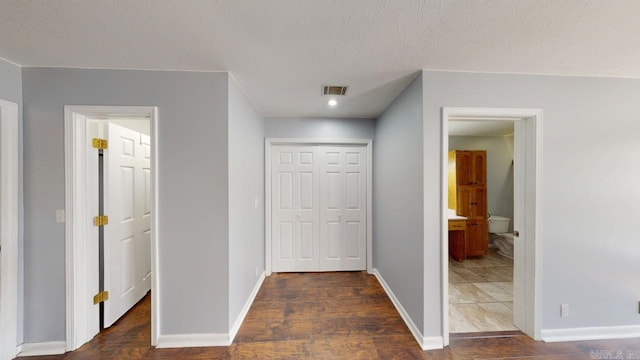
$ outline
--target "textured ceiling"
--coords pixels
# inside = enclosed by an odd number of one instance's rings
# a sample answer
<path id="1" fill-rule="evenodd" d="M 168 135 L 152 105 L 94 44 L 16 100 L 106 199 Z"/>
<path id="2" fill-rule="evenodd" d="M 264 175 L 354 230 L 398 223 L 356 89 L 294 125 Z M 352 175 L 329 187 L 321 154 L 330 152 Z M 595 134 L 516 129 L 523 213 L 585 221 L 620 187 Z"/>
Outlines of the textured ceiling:
<path id="1" fill-rule="evenodd" d="M 221 71 L 230 71 L 265 116 L 318 116 L 373 117 L 379 114 L 420 69 L 626 77 L 640 78 L 640 20 L 640 1 L 634 0 L 501 0 L 280 0 L 276 1 L 244 0 L 214 1 L 210 0 L 0 0 L 0 57 L 24 66 Z M 350 85 L 349 93 L 333 110 L 320 95 L 321 85 L 333 82 Z"/>

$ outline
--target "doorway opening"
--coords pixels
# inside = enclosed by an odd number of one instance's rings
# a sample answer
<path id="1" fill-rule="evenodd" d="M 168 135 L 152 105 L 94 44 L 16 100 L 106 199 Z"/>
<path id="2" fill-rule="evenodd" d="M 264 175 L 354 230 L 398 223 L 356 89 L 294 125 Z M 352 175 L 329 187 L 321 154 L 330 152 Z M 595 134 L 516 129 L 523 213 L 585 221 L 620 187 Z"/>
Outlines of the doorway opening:
<path id="1" fill-rule="evenodd" d="M 541 193 L 541 138 L 542 110 L 531 109 L 443 108 L 442 126 L 443 132 L 442 192 L 443 329 L 444 346 L 448 346 L 450 333 L 520 330 L 535 339 L 540 339 L 540 285 Z M 498 139 L 503 144 L 489 144 L 488 139 L 463 139 L 450 136 L 450 129 L 461 134 L 461 130 L 478 135 L 491 128 L 507 132 L 512 129 L 513 138 Z M 487 198 L 487 173 L 491 181 L 502 172 L 502 184 L 492 184 Z M 509 182 L 504 182 L 511 177 L 513 200 L 509 199 Z M 513 222 L 512 236 L 508 235 L 512 226 L 505 223 L 508 218 Z M 502 199 L 497 185 L 503 185 Z M 489 238 L 498 248 L 489 246 Z M 510 164 L 509 147 L 513 152 Z M 491 169 L 486 169 L 490 159 Z M 506 229 L 495 226 L 506 225 Z M 496 153 L 496 147 L 503 150 Z M 489 225 L 493 233 L 489 235 Z"/>
<path id="2" fill-rule="evenodd" d="M 157 220 L 157 148 L 156 144 L 157 122 L 157 109 L 152 107 L 65 106 L 66 229 L 67 334 L 66 351 L 73 351 L 91 339 L 101 330 L 112 325 L 151 290 L 151 345 L 156 345 L 158 331 Z"/>
<path id="3" fill-rule="evenodd" d="M 449 225 L 449 332 L 453 334 L 476 332 L 513 331 L 517 329 L 513 324 L 513 230 L 510 223 L 513 218 L 514 192 L 514 121 L 449 119 L 448 199 Z"/>

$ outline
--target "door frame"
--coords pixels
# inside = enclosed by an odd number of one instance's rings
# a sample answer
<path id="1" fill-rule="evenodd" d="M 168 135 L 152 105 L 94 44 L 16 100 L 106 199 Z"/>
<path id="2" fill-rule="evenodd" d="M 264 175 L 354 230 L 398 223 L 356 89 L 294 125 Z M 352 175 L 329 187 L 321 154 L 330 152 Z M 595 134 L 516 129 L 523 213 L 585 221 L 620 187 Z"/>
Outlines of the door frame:
<path id="1" fill-rule="evenodd" d="M 311 138 L 266 138 L 265 141 L 265 268 L 266 276 L 272 275 L 272 247 L 271 224 L 272 220 L 271 205 L 271 172 L 272 150 L 273 146 L 284 145 L 294 146 L 297 145 L 349 145 L 364 146 L 367 155 L 366 172 L 367 179 L 366 184 L 367 187 L 366 196 L 367 241 L 367 264 L 366 269 L 369 274 L 373 274 L 372 253 L 372 179 L 372 139 L 333 139 Z"/>
<path id="2" fill-rule="evenodd" d="M 520 330 L 536 340 L 541 340 L 541 304 L 542 246 L 542 131 L 543 109 L 509 108 L 480 108 L 442 107 L 442 128 L 441 198 L 442 290 L 442 320 L 443 346 L 449 346 L 449 339 L 448 244 L 448 178 L 448 174 L 449 120 L 458 117 L 467 120 L 497 120 L 514 121 L 514 141 L 519 143 L 514 147 L 514 161 L 524 164 L 524 176 L 520 178 L 514 173 L 514 181 L 520 182 L 522 191 L 519 197 L 524 199 L 524 204 L 517 204 L 514 208 L 514 216 L 524 216 L 519 223 L 523 224 L 527 242 L 524 247 L 525 268 L 525 282 L 524 286 L 525 296 L 523 307 L 525 328 Z M 521 119 L 523 124 L 519 125 Z"/>
<path id="3" fill-rule="evenodd" d="M 19 181 L 20 177 L 19 154 L 19 107 L 17 103 L 0 99 L 0 210 L 0 236 L 2 247 L 1 256 L 0 281 L 0 360 L 12 359 L 17 355 L 18 349 L 17 345 L 18 281 L 19 253 L 19 240 L 20 188 Z"/>
<path id="4" fill-rule="evenodd" d="M 88 279 L 86 275 L 87 271 L 87 256 L 82 239 L 86 239 L 87 227 L 85 221 L 89 216 L 85 204 L 88 190 L 85 165 L 87 142 L 91 140 L 87 136 L 87 118 L 102 119 L 117 117 L 146 117 L 150 119 L 151 127 L 151 260 L 152 277 L 151 286 L 151 345 L 156 346 L 160 325 L 159 309 L 158 232 L 158 140 L 158 108 L 153 106 L 76 106 L 66 105 L 64 109 L 65 173 L 65 259 L 66 305 L 66 351 L 73 351 L 91 339 L 86 324 L 92 309 L 85 306 L 87 299 L 94 296 L 87 292 L 89 280 L 98 283 L 98 279 Z"/>

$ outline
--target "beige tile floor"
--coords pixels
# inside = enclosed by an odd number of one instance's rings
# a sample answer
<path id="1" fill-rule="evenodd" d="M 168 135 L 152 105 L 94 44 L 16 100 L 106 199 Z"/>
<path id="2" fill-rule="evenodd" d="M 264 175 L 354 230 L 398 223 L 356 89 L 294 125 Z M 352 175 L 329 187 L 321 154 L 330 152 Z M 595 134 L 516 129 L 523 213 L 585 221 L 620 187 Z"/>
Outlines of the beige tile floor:
<path id="1" fill-rule="evenodd" d="M 513 281 L 513 260 L 507 258 L 497 254 L 493 248 L 487 256 L 470 258 L 460 262 L 450 259 L 449 266 L 449 328 L 451 333 L 502 331 L 517 330 L 512 323 L 513 297 L 512 293 Z"/>

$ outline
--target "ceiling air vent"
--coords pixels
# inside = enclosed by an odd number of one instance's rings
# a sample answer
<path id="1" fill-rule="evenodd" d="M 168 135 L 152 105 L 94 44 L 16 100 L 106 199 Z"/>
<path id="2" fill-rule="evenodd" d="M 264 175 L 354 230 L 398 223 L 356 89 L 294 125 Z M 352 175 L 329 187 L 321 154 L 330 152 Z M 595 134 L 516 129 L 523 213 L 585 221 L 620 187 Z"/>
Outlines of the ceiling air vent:
<path id="1" fill-rule="evenodd" d="M 323 85 L 323 95 L 326 96 L 342 96 L 346 95 L 347 90 L 348 86 L 334 85 Z"/>

